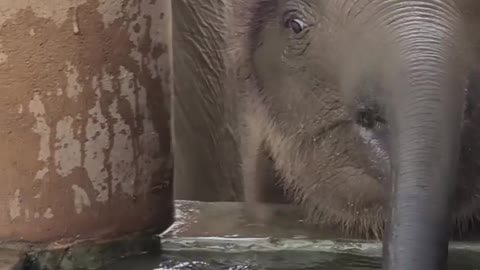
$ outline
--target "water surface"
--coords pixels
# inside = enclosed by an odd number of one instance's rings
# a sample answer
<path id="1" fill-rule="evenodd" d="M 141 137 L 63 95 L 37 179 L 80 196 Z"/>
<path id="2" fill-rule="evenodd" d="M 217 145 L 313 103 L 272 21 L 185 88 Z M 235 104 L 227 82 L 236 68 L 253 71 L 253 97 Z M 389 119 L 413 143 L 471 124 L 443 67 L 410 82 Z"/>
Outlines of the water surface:
<path id="1" fill-rule="evenodd" d="M 167 252 L 161 256 L 143 255 L 125 259 L 109 267 L 108 270 L 224 270 L 372 270 L 381 269 L 381 259 L 377 257 L 369 257 L 357 255 L 339 253 L 282 251 L 274 252 L 256 252 L 230 253 L 191 251 L 186 252 Z M 451 255 L 449 269 L 456 270 L 480 270 L 480 257 L 478 253 L 460 252 L 453 252 Z"/>
<path id="2" fill-rule="evenodd" d="M 320 228 L 306 224 L 301 213 L 292 205 L 263 205 L 272 215 L 267 223 L 245 214 L 249 208 L 245 204 L 237 202 L 204 202 L 176 201 L 176 221 L 161 237 L 162 248 L 165 252 L 161 256 L 145 255 L 125 259 L 111 266 L 105 270 L 381 270 L 381 241 L 354 241 L 342 238 L 342 234 L 330 228 Z M 480 236 L 475 242 L 451 242 L 449 270 L 480 270 Z"/>

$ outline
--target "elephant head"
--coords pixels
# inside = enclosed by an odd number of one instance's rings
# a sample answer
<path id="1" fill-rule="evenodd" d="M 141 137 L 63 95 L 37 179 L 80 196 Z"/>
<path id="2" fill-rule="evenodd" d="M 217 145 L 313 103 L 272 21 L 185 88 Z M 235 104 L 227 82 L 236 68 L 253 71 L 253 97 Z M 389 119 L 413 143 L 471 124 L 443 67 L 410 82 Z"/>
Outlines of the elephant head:
<path id="1" fill-rule="evenodd" d="M 250 86 L 243 88 L 263 105 L 266 138 L 276 164 L 295 200 L 303 204 L 311 216 L 347 227 L 360 227 L 366 231 L 375 231 L 385 223 L 384 244 L 385 270 L 434 270 L 446 268 L 450 233 L 455 205 L 465 205 L 455 201 L 459 184 L 458 169 L 464 125 L 466 90 L 473 52 L 464 10 L 468 9 L 468 1 L 439 0 L 330 0 L 316 1 L 294 0 L 252 0 L 240 1 L 232 6 L 236 18 L 233 23 L 240 31 L 231 35 L 233 60 Z"/>

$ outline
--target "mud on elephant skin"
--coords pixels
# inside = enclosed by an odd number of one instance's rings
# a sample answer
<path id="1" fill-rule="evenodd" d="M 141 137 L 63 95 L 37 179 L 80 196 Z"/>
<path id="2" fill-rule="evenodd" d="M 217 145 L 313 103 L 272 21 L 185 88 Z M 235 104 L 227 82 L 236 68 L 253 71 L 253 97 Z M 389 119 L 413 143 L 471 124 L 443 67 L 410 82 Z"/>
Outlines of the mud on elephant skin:
<path id="1" fill-rule="evenodd" d="M 479 75 L 476 61 L 480 60 L 476 28 L 480 20 L 480 4 L 473 0 L 426 0 L 422 1 L 348 0 L 305 1 L 301 0 L 251 0 L 230 2 L 232 32 L 227 38 L 227 63 L 231 93 L 236 95 L 236 123 L 245 200 L 249 203 L 265 201 L 270 192 L 271 172 L 276 171 L 289 197 L 304 208 L 311 222 L 339 225 L 348 232 L 366 235 L 384 236 L 386 269 L 444 269 L 451 228 L 465 228 L 477 218 L 480 209 L 480 155 Z"/>

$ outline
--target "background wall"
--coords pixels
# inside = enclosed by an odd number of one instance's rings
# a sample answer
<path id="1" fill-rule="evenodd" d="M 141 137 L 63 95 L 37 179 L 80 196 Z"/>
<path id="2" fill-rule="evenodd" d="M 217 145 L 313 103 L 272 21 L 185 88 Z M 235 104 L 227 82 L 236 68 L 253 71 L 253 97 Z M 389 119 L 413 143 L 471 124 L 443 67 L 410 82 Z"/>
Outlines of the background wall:
<path id="1" fill-rule="evenodd" d="M 171 90 L 171 17 L 170 0 L 0 0 L 0 186 L 0 240 L 8 239 L 34 241 L 97 236 L 105 237 L 152 228 L 162 230 L 172 222 L 172 162 L 170 152 L 169 117 L 169 94 Z"/>

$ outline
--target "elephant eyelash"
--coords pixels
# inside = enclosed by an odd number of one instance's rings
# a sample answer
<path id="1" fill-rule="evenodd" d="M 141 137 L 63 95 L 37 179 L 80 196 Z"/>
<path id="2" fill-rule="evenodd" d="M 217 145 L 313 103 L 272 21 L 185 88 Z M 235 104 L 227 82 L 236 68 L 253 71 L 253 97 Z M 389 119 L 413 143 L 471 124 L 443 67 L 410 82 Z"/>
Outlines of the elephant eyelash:
<path id="1" fill-rule="evenodd" d="M 310 25 L 303 15 L 303 13 L 297 9 L 291 9 L 284 12 L 282 23 L 284 28 L 289 30 L 291 35 L 290 39 L 297 40 L 302 40 L 310 31 Z M 301 31 L 297 32 L 296 33 L 294 29 L 292 29 L 291 24 L 293 22 L 298 23 L 301 27 Z"/>
<path id="2" fill-rule="evenodd" d="M 298 13 L 301 13 L 297 10 L 290 9 L 290 10 L 285 11 L 283 15 L 283 25 L 286 26 L 287 24 L 293 20 L 298 20 L 302 22 L 305 26 L 306 27 L 308 27 L 308 25 L 306 22 L 305 18 Z"/>
<path id="3" fill-rule="evenodd" d="M 291 29 L 295 34 L 299 34 L 305 31 L 307 27 L 306 23 L 301 20 L 296 18 L 293 18 L 287 21 L 286 27 Z"/>

